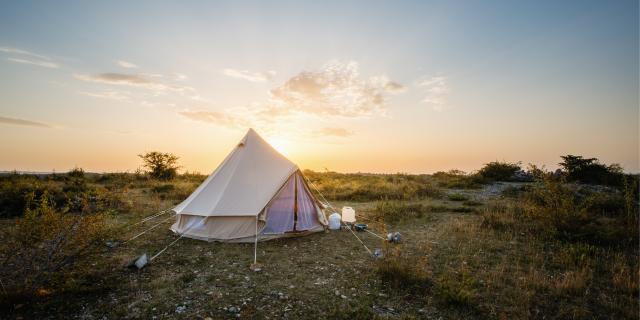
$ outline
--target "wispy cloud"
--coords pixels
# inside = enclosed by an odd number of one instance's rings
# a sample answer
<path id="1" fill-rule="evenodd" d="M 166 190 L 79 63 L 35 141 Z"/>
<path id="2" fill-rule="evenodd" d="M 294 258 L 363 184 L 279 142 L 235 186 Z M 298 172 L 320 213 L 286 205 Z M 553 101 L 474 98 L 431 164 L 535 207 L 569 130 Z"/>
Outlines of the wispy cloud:
<path id="1" fill-rule="evenodd" d="M 34 53 L 29 51 L 17 48 L 9 47 L 0 47 L 0 52 L 4 52 L 4 53 L 28 56 L 42 60 L 51 60 L 49 57 L 39 54 Z"/>
<path id="2" fill-rule="evenodd" d="M 127 86 L 143 88 L 155 91 L 176 91 L 181 92 L 194 91 L 194 89 L 190 87 L 167 84 L 151 78 L 149 75 L 135 74 L 111 73 L 90 74 L 74 74 L 74 77 L 80 80 L 84 81 L 100 83 L 112 85 Z"/>
<path id="3" fill-rule="evenodd" d="M 207 111 L 195 111 L 186 110 L 178 112 L 179 114 L 189 119 L 196 121 L 215 124 L 231 127 L 247 126 L 247 123 L 245 122 L 239 117 L 234 116 L 227 113 Z"/>
<path id="4" fill-rule="evenodd" d="M 137 68 L 139 67 L 135 64 L 127 61 L 121 60 L 117 60 L 116 63 L 121 67 L 130 69 L 133 68 Z"/>
<path id="5" fill-rule="evenodd" d="M 318 136 L 322 136 L 345 137 L 351 136 L 355 133 L 352 131 L 344 128 L 336 127 L 326 127 L 319 130 L 315 130 L 313 133 Z"/>
<path id="6" fill-rule="evenodd" d="M 276 73 L 275 71 L 259 72 L 251 72 L 247 70 L 240 70 L 228 68 L 221 71 L 223 74 L 230 77 L 241 79 L 253 82 L 263 82 L 271 80 L 275 77 Z"/>
<path id="7" fill-rule="evenodd" d="M 124 93 L 123 93 L 116 91 L 91 92 L 83 91 L 78 92 L 83 95 L 95 98 L 113 100 L 123 101 L 131 99 L 129 97 L 129 96 Z"/>
<path id="8" fill-rule="evenodd" d="M 424 90 L 426 90 L 426 94 L 422 101 L 424 103 L 430 106 L 433 110 L 438 111 L 442 111 L 447 107 L 448 97 L 451 91 L 448 82 L 447 78 L 443 76 L 434 76 L 432 77 L 426 78 L 417 82 L 416 85 Z"/>
<path id="9" fill-rule="evenodd" d="M 55 63 L 48 61 L 43 61 L 33 60 L 18 58 L 7 58 L 7 60 L 13 62 L 17 63 L 33 65 L 41 67 L 50 68 L 60 68 L 58 67 L 60 66 Z"/>
<path id="10" fill-rule="evenodd" d="M 46 123 L 35 121 L 23 119 L 15 118 L 0 116 L 0 124 L 18 125 L 23 126 L 27 126 L 45 128 L 54 128 L 54 126 Z"/>
<path id="11" fill-rule="evenodd" d="M 386 94 L 399 93 L 407 89 L 401 84 L 391 81 L 385 76 L 378 76 L 367 78 L 361 78 L 359 74 L 359 66 L 357 62 L 330 61 L 317 71 L 304 71 L 289 79 L 282 85 L 270 91 L 273 99 L 283 103 L 289 107 L 300 112 L 324 116 L 359 117 L 386 114 Z"/>
<path id="12" fill-rule="evenodd" d="M 49 57 L 39 54 L 34 53 L 26 50 L 10 47 L 0 47 L 0 52 L 3 52 L 9 55 L 13 55 L 15 57 L 8 57 L 7 60 L 8 61 L 16 63 L 25 64 L 48 68 L 59 68 L 59 65 L 51 61 Z"/>
<path id="13" fill-rule="evenodd" d="M 403 85 L 394 81 L 392 81 L 386 76 L 383 75 L 379 76 L 370 77 L 370 81 L 373 86 L 380 88 L 389 93 L 393 94 L 397 94 L 402 93 L 407 91 L 407 88 Z"/>

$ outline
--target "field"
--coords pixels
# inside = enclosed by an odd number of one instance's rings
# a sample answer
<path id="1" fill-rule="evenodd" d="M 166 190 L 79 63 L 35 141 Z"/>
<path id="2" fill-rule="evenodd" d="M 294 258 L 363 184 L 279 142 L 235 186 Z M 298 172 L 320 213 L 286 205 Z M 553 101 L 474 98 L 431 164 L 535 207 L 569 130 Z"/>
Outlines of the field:
<path id="1" fill-rule="evenodd" d="M 142 253 L 153 255 L 177 238 L 168 229 L 172 220 L 168 214 L 131 228 L 131 224 L 180 202 L 206 177 L 187 173 L 169 181 L 158 181 L 141 174 L 87 174 L 80 172 L 51 176 L 9 175 L 2 177 L 2 216 L 1 224 L 3 297 L 0 318 L 161 319 L 298 319 L 382 319 L 482 319 L 590 319 L 594 318 L 637 319 L 639 311 L 638 210 L 636 183 L 619 188 L 554 181 L 550 175 L 530 182 L 501 182 L 484 180 L 458 172 L 429 175 L 381 175 L 304 172 L 307 177 L 337 209 L 345 205 L 354 207 L 358 218 L 379 236 L 396 230 L 402 234 L 402 243 L 392 245 L 367 232 L 355 233 L 370 250 L 382 249 L 383 258 L 373 258 L 349 230 L 329 231 L 305 237 L 262 242 L 258 246 L 258 261 L 264 269 L 255 273 L 248 268 L 253 261 L 253 244 L 210 243 L 183 238 L 140 271 L 125 266 Z M 26 243 L 14 239 L 16 230 L 24 230 L 20 206 L 43 211 L 42 197 L 53 199 L 47 210 L 67 210 L 102 216 L 105 229 L 98 244 L 72 264 L 64 265 L 47 281 L 36 281 L 21 274 L 41 269 L 21 266 L 19 245 Z M 159 223 L 158 227 L 128 243 L 123 241 Z M 14 194 L 31 194 L 32 199 L 22 204 Z M 28 282 L 34 290 L 22 290 Z"/>

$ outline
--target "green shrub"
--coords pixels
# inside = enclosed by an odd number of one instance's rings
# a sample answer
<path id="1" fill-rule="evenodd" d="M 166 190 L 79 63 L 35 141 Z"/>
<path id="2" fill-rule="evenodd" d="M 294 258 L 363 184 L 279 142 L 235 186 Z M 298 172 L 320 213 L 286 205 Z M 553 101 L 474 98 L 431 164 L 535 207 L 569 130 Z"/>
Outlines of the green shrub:
<path id="1" fill-rule="evenodd" d="M 21 216 L 27 208 L 27 196 L 32 194 L 37 198 L 41 197 L 46 192 L 48 193 L 52 203 L 65 205 L 67 197 L 58 183 L 42 179 L 36 176 L 30 175 L 25 175 L 13 174 L 5 177 L 0 177 L 0 218 L 7 218 Z"/>
<path id="2" fill-rule="evenodd" d="M 637 208 L 628 213 L 623 198 L 619 193 L 602 190 L 594 190 L 578 186 L 571 187 L 549 176 L 544 177 L 541 185 L 528 191 L 524 196 L 526 207 L 525 214 L 541 225 L 541 230 L 545 230 L 551 235 L 560 239 L 572 241 L 584 241 L 590 243 L 604 245 L 629 245 L 638 242 L 638 213 Z"/>
<path id="3" fill-rule="evenodd" d="M 447 198 L 451 201 L 465 201 L 469 199 L 469 197 L 463 194 L 455 193 L 457 194 L 449 194 Z"/>
<path id="4" fill-rule="evenodd" d="M 450 304 L 456 306 L 471 306 L 476 294 L 476 287 L 477 283 L 474 277 L 468 271 L 463 271 L 455 273 L 451 272 L 443 274 L 438 277 L 435 285 L 437 296 L 446 304 Z"/>
<path id="5" fill-rule="evenodd" d="M 584 158 L 581 156 L 568 155 L 560 157 L 564 160 L 559 164 L 563 169 L 566 176 L 566 180 L 570 182 L 579 182 L 589 184 L 596 184 L 618 186 L 622 186 L 624 177 L 622 168 L 617 164 L 607 165 L 600 163 L 597 158 Z"/>
<path id="6" fill-rule="evenodd" d="M 520 163 L 514 163 L 494 161 L 486 164 L 479 170 L 478 175 L 487 181 L 512 181 L 514 177 L 515 173 L 521 170 Z"/>
<path id="7" fill-rule="evenodd" d="M 108 234 L 102 214 L 72 214 L 65 210 L 59 210 L 52 206 L 50 195 L 46 191 L 41 197 L 35 198 L 31 193 L 28 200 L 35 202 L 34 209 L 30 209 L 32 203 L 28 203 L 24 217 L 17 220 L 14 228 L 9 229 L 7 233 L 2 236 L 0 247 L 0 275 L 7 290 L 14 298 L 44 293 L 54 290 L 62 289 L 68 279 L 74 272 L 74 267 L 79 263 L 87 261 L 100 245 L 104 237 Z"/>
<path id="8" fill-rule="evenodd" d="M 155 179 L 164 180 L 170 180 L 176 177 L 177 171 L 180 167 L 177 163 L 178 157 L 170 153 L 165 153 L 155 151 L 151 152 L 148 152 L 142 155 L 138 155 L 143 161 L 145 166 L 149 171 L 149 175 Z"/>

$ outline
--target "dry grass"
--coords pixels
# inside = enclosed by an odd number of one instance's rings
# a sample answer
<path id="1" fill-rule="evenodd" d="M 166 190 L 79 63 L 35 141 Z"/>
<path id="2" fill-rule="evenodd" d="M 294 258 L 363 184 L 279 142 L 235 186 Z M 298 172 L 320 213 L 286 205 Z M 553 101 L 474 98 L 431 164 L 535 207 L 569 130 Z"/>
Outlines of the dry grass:
<path id="1" fill-rule="evenodd" d="M 194 319 L 210 317 L 216 319 L 230 318 L 253 319 L 293 318 L 324 319 L 420 318 L 466 319 L 481 318 L 508 319 L 543 318 L 600 318 L 633 319 L 638 315 L 638 250 L 551 238 L 525 215 L 528 209 L 518 198 L 493 199 L 474 206 L 473 212 L 466 212 L 460 201 L 419 197 L 409 201 L 358 202 L 335 202 L 335 206 L 349 205 L 355 208 L 359 219 L 368 223 L 372 231 L 379 233 L 401 231 L 404 241 L 400 244 L 386 244 L 374 236 L 363 232 L 357 234 L 370 249 L 379 248 L 386 252 L 383 260 L 373 259 L 349 231 L 340 231 L 315 234 L 307 237 L 278 240 L 258 244 L 258 259 L 265 267 L 260 273 L 250 271 L 253 249 L 251 244 L 222 244 L 183 239 L 143 270 L 138 271 L 122 268 L 123 264 L 144 252 L 154 254 L 175 238 L 167 229 L 170 222 L 124 246 L 107 251 L 94 261 L 93 273 L 79 275 L 72 290 L 61 292 L 3 311 L 3 318 L 25 317 L 30 318 L 161 318 Z M 92 183 L 119 194 L 131 207 L 130 211 L 108 215 L 109 223 L 120 227 L 176 203 L 182 195 L 197 186 L 198 177 L 170 182 L 175 187 L 162 187 L 167 184 L 127 177 Z M 145 229 L 140 226 L 132 229 L 124 229 L 113 238 L 121 240 Z M 481 190 L 465 190 L 470 199 L 480 199 Z M 9 221 L 2 221 L 1 229 L 10 226 Z"/>

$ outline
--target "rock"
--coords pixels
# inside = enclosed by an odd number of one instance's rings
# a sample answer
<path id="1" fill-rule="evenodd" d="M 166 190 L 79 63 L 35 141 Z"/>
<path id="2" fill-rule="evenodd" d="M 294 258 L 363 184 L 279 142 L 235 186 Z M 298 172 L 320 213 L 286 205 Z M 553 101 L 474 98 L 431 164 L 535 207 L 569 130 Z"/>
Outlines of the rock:
<path id="1" fill-rule="evenodd" d="M 175 313 L 181 314 L 185 312 L 187 308 L 186 306 L 178 306 L 175 311 Z"/>
<path id="2" fill-rule="evenodd" d="M 228 307 L 227 311 L 231 313 L 236 313 L 240 311 L 239 308 L 238 308 L 234 306 L 229 306 L 231 307 Z"/>
<path id="3" fill-rule="evenodd" d="M 340 295 L 340 296 L 342 299 L 346 299 L 348 297 L 344 295 Z"/>
<path id="4" fill-rule="evenodd" d="M 337 290 L 336 289 L 335 294 L 336 296 L 340 296 L 340 292 Z"/>

